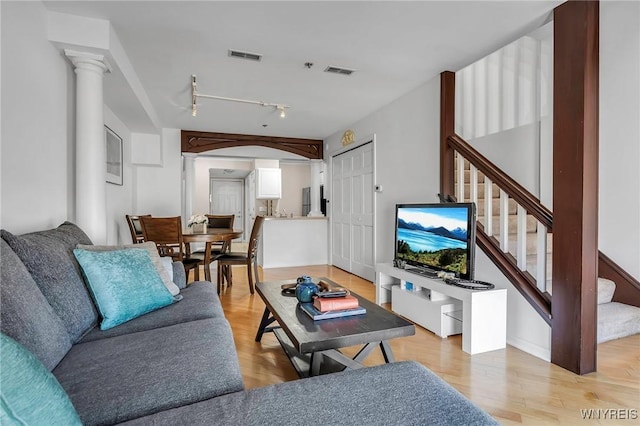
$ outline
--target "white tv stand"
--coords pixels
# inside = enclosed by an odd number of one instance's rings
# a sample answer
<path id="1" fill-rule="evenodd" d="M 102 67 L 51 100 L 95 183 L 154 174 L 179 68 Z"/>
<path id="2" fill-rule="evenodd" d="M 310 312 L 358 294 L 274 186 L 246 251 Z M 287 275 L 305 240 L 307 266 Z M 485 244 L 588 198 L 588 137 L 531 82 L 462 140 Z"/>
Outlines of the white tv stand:
<path id="1" fill-rule="evenodd" d="M 393 311 L 444 338 L 450 335 L 462 332 L 462 349 L 470 355 L 505 348 L 506 344 L 506 311 L 507 289 L 471 290 L 447 284 L 439 278 L 430 278 L 395 267 L 390 263 L 377 263 L 376 268 L 376 304 L 391 302 Z M 409 281 L 416 288 L 412 291 L 400 288 Z"/>

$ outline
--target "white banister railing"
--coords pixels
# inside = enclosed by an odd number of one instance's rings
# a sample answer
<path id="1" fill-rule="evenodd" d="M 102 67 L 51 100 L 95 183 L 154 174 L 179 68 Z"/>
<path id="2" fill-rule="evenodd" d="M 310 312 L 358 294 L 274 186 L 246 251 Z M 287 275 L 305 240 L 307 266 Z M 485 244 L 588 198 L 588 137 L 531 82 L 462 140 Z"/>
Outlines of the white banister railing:
<path id="1" fill-rule="evenodd" d="M 478 220 L 483 227 L 485 233 L 496 240 L 502 252 L 511 254 L 515 259 L 515 263 L 519 270 L 529 274 L 533 283 L 543 293 L 550 293 L 549 277 L 548 273 L 551 269 L 548 243 L 549 231 L 546 226 L 529 213 L 525 207 L 509 196 L 506 191 L 483 174 L 479 175 L 478 168 L 466 160 L 460 153 L 455 151 L 455 159 L 456 193 L 458 201 L 465 202 L 483 203 L 483 213 L 478 215 Z M 494 183 L 499 190 L 498 211 L 494 213 Z M 499 224 L 497 230 L 494 226 L 494 220 Z M 482 184 L 484 191 L 480 188 Z"/>
<path id="2" fill-rule="evenodd" d="M 508 226 L 509 206 L 509 198 L 507 194 L 504 190 L 500 189 L 500 207 L 499 212 L 500 234 L 500 247 L 504 253 L 509 253 L 509 230 Z"/>
<path id="3" fill-rule="evenodd" d="M 489 236 L 493 236 L 493 182 L 489 178 L 485 176 L 484 178 L 485 188 L 484 211 L 485 220 L 484 223 L 485 231 Z"/>

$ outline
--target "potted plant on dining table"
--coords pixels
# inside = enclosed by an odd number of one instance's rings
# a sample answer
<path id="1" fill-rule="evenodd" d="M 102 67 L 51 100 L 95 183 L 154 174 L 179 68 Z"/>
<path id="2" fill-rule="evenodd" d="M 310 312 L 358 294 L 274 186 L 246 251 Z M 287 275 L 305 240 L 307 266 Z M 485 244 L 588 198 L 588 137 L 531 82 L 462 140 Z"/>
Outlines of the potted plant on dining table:
<path id="1" fill-rule="evenodd" d="M 192 215 L 187 224 L 188 228 L 192 228 L 192 232 L 206 232 L 207 228 L 208 219 L 206 215 L 200 214 L 195 214 L 197 215 Z"/>

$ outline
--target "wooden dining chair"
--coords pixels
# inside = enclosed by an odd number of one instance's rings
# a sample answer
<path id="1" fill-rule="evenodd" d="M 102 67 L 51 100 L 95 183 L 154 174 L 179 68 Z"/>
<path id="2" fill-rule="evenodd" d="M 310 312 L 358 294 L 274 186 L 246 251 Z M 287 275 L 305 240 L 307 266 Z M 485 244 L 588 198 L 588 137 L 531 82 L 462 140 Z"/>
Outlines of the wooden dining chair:
<path id="1" fill-rule="evenodd" d="M 205 216 L 208 218 L 208 227 L 213 228 L 227 228 L 232 229 L 233 227 L 235 216 L 234 214 L 226 215 L 209 215 L 209 214 Z"/>
<path id="2" fill-rule="evenodd" d="M 233 229 L 233 226 L 235 215 L 231 214 L 232 215 L 206 215 L 208 222 L 207 226 L 210 228 L 220 228 Z M 213 263 L 219 255 L 223 253 L 223 251 L 230 251 L 231 242 L 214 242 L 210 243 L 211 247 L 210 256 L 210 263 Z M 203 260 L 204 263 L 205 248 L 193 252 L 192 256 Z M 209 265 L 205 265 L 207 268 Z"/>
<path id="3" fill-rule="evenodd" d="M 203 260 L 192 257 L 184 251 L 185 247 L 183 241 L 181 216 L 171 217 L 145 217 L 140 218 L 142 226 L 145 241 L 153 241 L 156 245 L 160 256 L 167 256 L 171 257 L 176 261 L 181 261 L 184 265 L 186 274 L 188 279 L 190 269 L 194 271 L 194 280 L 199 282 L 199 266 L 203 264 Z"/>
<path id="4" fill-rule="evenodd" d="M 254 295 L 254 289 L 255 285 L 259 280 L 258 266 L 257 262 L 258 244 L 261 235 L 264 216 L 257 216 L 254 222 L 248 244 L 248 248 L 246 253 L 242 252 L 229 252 L 220 254 L 217 258 L 217 279 L 218 293 L 220 293 L 223 282 L 226 279 L 228 287 L 232 285 L 232 280 L 231 267 L 235 265 L 246 265 L 250 293 Z"/>
<path id="5" fill-rule="evenodd" d="M 205 215 L 208 219 L 208 228 L 224 228 L 233 229 L 235 214 L 229 215 Z M 212 243 L 211 255 L 217 255 L 221 253 L 223 249 L 230 250 L 230 243 L 224 244 L 226 243 Z"/>
<path id="6" fill-rule="evenodd" d="M 140 220 L 141 217 L 151 217 L 151 215 L 125 215 L 126 219 L 132 238 L 133 244 L 145 243 L 144 234 L 142 228 Z"/>

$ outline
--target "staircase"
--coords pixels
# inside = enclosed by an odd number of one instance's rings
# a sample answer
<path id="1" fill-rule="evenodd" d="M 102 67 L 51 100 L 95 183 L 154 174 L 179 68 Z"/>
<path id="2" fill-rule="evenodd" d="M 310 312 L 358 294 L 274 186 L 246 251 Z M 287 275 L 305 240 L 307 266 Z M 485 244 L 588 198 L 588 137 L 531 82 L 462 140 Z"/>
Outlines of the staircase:
<path id="1" fill-rule="evenodd" d="M 527 301 L 551 327 L 551 360 L 558 365 L 580 374 L 595 371 L 596 354 L 593 324 L 598 321 L 598 342 L 620 337 L 608 334 L 600 324 L 606 314 L 609 329 L 625 328 L 631 334 L 640 332 L 640 316 L 635 316 L 620 326 L 622 310 L 636 312 L 640 307 L 640 282 L 599 251 L 597 265 L 591 263 L 596 251 L 594 187 L 594 149 L 585 150 L 583 158 L 574 153 L 597 141 L 597 99 L 598 57 L 588 47 L 582 56 L 567 61 L 567 51 L 597 44 L 598 24 L 597 3 L 569 2 L 554 10 L 553 31 L 517 41 L 455 73 L 447 71 L 441 74 L 440 109 L 440 198 L 474 202 L 478 205 L 477 244 Z M 550 189 L 558 198 L 558 219 L 555 240 L 556 246 L 567 246 L 567 251 L 555 253 L 557 265 L 552 265 L 553 215 L 539 200 L 469 145 L 464 138 L 477 140 L 489 152 L 494 149 L 503 155 L 499 160 L 515 175 L 533 178 L 529 170 L 515 168 L 514 164 L 525 164 L 536 156 L 540 170 L 562 171 L 553 162 L 566 161 L 565 180 L 550 182 L 547 175 L 539 176 L 540 187 Z M 602 297 L 597 309 L 591 307 L 595 290 L 600 291 L 601 281 L 594 282 L 595 273 L 616 283 L 612 298 Z M 536 155 L 531 155 L 523 141 L 537 142 Z M 583 251 L 570 249 L 574 235 Z M 554 301 L 551 276 L 553 266 L 556 276 Z M 572 90 L 553 91 L 553 87 L 567 87 L 574 82 Z M 582 219 L 590 224 L 588 230 L 579 228 Z M 579 211 L 570 205 L 574 193 Z M 576 192 L 585 181 L 584 192 Z"/>
<path id="2" fill-rule="evenodd" d="M 550 325 L 550 309 L 552 298 L 552 252 L 551 213 L 545 211 L 534 196 L 513 182 L 501 171 L 456 135 L 449 139 L 454 149 L 454 184 L 456 199 L 460 202 L 475 202 L 477 210 L 478 243 L 511 280 L 514 285 Z M 640 333 L 640 307 L 613 300 L 617 284 L 610 279 L 598 278 L 598 343 Z M 600 270 L 611 276 L 609 268 L 621 269 L 600 252 Z M 624 282 L 627 287 L 640 289 L 640 285 L 633 277 L 625 276 L 623 271 L 615 277 Z M 502 187 L 492 181 L 481 169 L 492 173 L 494 179 L 503 183 L 510 182 Z M 536 201 L 538 210 L 522 207 Z M 466 159 L 463 153 L 473 160 Z M 632 297 L 631 302 L 637 301 Z"/>

